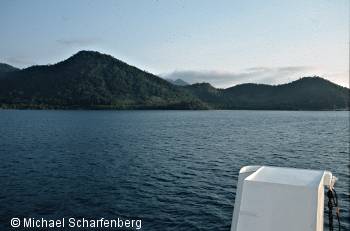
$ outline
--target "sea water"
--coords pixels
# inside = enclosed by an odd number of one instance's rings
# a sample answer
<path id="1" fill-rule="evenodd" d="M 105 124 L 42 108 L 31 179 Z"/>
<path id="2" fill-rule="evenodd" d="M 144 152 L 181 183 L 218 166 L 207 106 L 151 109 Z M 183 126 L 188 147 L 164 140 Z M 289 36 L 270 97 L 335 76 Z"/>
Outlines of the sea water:
<path id="1" fill-rule="evenodd" d="M 0 230 L 9 230 L 11 218 L 53 219 L 118 219 L 142 221 L 142 230 L 230 230 L 238 172 L 241 167 L 247 165 L 267 165 L 326 170 L 330 171 L 340 179 L 336 184 L 341 210 L 343 229 L 350 230 L 349 217 L 349 112 L 237 111 L 77 111 L 23 110 L 0 110 Z"/>

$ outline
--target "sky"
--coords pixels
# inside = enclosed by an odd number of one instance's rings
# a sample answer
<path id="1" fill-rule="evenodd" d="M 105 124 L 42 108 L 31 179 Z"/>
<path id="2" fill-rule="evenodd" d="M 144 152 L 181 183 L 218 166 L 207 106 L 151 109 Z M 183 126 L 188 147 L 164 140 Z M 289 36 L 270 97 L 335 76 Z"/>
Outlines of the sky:
<path id="1" fill-rule="evenodd" d="M 208 82 L 217 87 L 224 88 L 247 82 L 274 84 L 283 84 L 307 76 L 318 75 L 343 86 L 349 87 L 349 0 L 343 0 L 240 0 L 217 1 L 211 0 L 116 0 L 112 1 L 106 0 L 95 1 L 87 0 L 30 0 L 0 0 L 0 62 L 23 68 L 33 65 L 53 64 L 67 58 L 80 50 L 94 50 L 111 55 L 130 64 L 165 78 L 180 78 L 190 83 L 201 82 Z"/>

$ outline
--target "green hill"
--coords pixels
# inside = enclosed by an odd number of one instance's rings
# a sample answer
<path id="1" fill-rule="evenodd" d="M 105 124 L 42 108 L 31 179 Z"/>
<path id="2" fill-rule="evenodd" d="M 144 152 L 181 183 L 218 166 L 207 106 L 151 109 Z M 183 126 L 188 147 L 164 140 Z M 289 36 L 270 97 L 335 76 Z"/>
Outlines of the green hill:
<path id="1" fill-rule="evenodd" d="M 208 104 L 210 107 L 218 109 L 250 109 L 265 110 L 340 110 L 349 109 L 349 89 L 342 87 L 320 77 L 305 77 L 287 84 L 277 85 L 276 86 L 261 84 L 243 84 L 225 89 L 215 89 L 209 84 L 196 84 L 185 87 L 186 90 Z"/>
<path id="2" fill-rule="evenodd" d="M 111 56 L 92 51 L 81 51 L 66 60 L 53 65 L 34 66 L 24 69 L 17 69 L 5 64 L 0 64 L 0 108 L 50 108 L 137 109 L 227 109 L 300 110 L 332 110 L 349 109 L 349 89 L 340 86 L 318 77 L 306 77 L 290 83 L 276 86 L 257 84 L 243 84 L 225 89 L 217 89 L 207 83 L 202 83 L 184 86 L 177 86 L 159 77 L 129 65 Z"/>
<path id="3" fill-rule="evenodd" d="M 19 69 L 10 65 L 4 63 L 0 63 L 0 78 L 1 78 L 6 75 L 8 74 L 6 73 L 12 72 L 20 70 Z"/>
<path id="4" fill-rule="evenodd" d="M 151 109 L 158 108 L 181 109 L 198 109 L 205 108 L 204 104 L 190 94 L 186 93 L 170 83 L 154 75 L 138 69 L 110 56 L 96 52 L 90 51 L 81 51 L 64 61 L 53 65 L 39 66 L 34 66 L 18 71 L 8 73 L 5 77 L 0 80 L 0 103 L 2 107 L 37 108 L 114 108 L 118 109 L 127 108 L 136 108 Z"/>

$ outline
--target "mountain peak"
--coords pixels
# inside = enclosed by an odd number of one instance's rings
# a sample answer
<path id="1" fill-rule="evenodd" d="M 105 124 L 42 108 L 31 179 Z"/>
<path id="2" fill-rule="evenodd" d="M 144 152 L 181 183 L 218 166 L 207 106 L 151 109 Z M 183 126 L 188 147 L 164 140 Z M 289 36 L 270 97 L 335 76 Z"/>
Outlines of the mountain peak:
<path id="1" fill-rule="evenodd" d="M 319 76 L 305 76 L 307 77 L 303 77 L 288 84 L 299 85 L 303 85 L 308 86 L 308 85 L 312 86 L 327 85 L 336 85 L 330 81 Z M 340 87 L 342 86 L 337 85 L 338 86 Z"/>
<path id="2" fill-rule="evenodd" d="M 177 80 L 170 79 L 166 79 L 167 81 L 175 85 L 180 86 L 184 86 L 191 85 L 185 81 L 181 79 L 175 79 Z"/>
<path id="3" fill-rule="evenodd" d="M 2 73 L 14 71 L 19 70 L 19 69 L 8 64 L 2 63 L 0 63 L 0 73 Z"/>
<path id="4" fill-rule="evenodd" d="M 327 80 L 319 76 L 306 76 L 302 77 L 295 81 L 307 81 L 312 80 L 310 81 L 318 80 L 327 81 Z"/>
<path id="5" fill-rule="evenodd" d="M 170 84 L 165 80 L 121 61 L 111 56 L 95 51 L 81 50 L 64 61 L 51 65 L 34 66 L 20 70 L 0 73 L 0 107 L 49 108 L 116 108 L 120 109 L 129 108 L 183 109 L 206 108 L 221 109 L 306 110 L 332 110 L 349 109 L 349 90 L 317 76 L 311 77 L 305 77 L 290 83 L 279 85 L 253 84 L 243 84 L 225 89 L 218 89 L 206 82 L 180 87 Z"/>
<path id="6" fill-rule="evenodd" d="M 214 89 L 214 88 L 210 83 L 206 82 L 201 82 L 203 83 L 196 83 L 191 85 L 191 86 L 196 87 L 201 87 L 210 89 Z"/>
<path id="7" fill-rule="evenodd" d="M 70 57 L 69 59 L 74 58 L 93 58 L 106 57 L 113 58 L 112 56 L 98 52 L 99 51 L 84 50 L 80 50 L 82 51 L 79 51 Z"/>
<path id="8" fill-rule="evenodd" d="M 111 65 L 127 65 L 126 63 L 120 60 L 113 57 L 113 56 L 95 51 L 85 50 L 81 50 L 73 55 L 67 59 L 57 64 L 64 65 L 74 66 L 74 68 L 90 69 L 101 68 L 106 68 L 106 66 Z"/>

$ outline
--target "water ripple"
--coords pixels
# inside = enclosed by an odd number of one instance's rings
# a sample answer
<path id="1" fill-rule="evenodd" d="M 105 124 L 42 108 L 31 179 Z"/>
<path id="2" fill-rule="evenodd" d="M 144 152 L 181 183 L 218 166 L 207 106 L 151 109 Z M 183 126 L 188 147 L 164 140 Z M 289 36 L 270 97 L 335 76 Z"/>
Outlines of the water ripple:
<path id="1" fill-rule="evenodd" d="M 143 230 L 230 230 L 238 170 L 245 165 L 268 165 L 331 170 L 339 179 L 336 185 L 340 199 L 343 229 L 350 230 L 349 216 L 350 200 L 349 189 L 349 114 L 345 112 L 202 111 L 32 111 L 0 110 L 0 117 L 0 204 L 0 230 L 9 229 L 6 225 L 11 217 L 40 217 L 55 218 L 68 217 L 113 218 L 117 217 L 143 219 Z"/>

